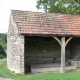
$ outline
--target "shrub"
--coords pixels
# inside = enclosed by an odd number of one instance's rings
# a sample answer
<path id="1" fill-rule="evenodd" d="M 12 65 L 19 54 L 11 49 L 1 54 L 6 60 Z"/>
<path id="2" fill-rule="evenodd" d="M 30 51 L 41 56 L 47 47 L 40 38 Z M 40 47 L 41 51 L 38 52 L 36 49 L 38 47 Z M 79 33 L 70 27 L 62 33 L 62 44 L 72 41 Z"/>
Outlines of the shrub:
<path id="1" fill-rule="evenodd" d="M 6 53 L 1 44 L 0 46 L 0 58 L 6 57 Z"/>

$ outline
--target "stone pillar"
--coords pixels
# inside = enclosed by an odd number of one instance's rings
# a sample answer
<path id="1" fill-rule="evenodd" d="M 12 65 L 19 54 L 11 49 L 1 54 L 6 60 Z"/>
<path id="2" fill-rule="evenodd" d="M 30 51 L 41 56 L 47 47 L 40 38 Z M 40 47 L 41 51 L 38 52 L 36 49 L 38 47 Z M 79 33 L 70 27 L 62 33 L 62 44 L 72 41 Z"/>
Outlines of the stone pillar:
<path id="1" fill-rule="evenodd" d="M 64 73 L 65 71 L 65 37 L 62 37 L 61 40 L 61 73 Z"/>

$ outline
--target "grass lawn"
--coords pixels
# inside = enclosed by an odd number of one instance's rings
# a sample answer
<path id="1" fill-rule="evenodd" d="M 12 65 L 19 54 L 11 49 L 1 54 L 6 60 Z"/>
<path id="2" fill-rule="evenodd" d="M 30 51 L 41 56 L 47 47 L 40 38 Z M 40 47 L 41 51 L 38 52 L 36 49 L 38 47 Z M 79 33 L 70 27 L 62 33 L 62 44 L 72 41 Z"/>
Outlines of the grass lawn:
<path id="1" fill-rule="evenodd" d="M 62 74 L 58 73 L 54 74 L 56 73 L 42 73 L 27 75 L 23 75 L 12 73 L 7 69 L 6 63 L 6 59 L 0 59 L 0 75 L 1 77 L 10 78 L 14 80 L 80 80 L 80 71 L 73 71 Z"/>

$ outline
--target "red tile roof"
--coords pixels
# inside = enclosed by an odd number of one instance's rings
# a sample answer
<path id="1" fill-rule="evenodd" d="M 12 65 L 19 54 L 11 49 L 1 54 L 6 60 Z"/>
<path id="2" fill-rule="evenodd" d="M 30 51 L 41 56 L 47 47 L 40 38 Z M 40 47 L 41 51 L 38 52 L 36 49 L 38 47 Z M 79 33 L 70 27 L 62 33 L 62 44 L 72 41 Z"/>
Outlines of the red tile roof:
<path id="1" fill-rule="evenodd" d="M 71 35 L 76 36 L 80 36 L 80 16 L 72 15 L 55 14 L 46 13 L 36 12 L 23 11 L 17 10 L 13 10 L 11 11 L 12 13 L 13 19 L 15 22 L 18 28 L 18 32 L 21 34 L 40 34 L 44 35 L 42 34 L 51 35 L 55 35 L 53 36 L 57 35 L 61 36 L 62 35 L 67 36 Z"/>

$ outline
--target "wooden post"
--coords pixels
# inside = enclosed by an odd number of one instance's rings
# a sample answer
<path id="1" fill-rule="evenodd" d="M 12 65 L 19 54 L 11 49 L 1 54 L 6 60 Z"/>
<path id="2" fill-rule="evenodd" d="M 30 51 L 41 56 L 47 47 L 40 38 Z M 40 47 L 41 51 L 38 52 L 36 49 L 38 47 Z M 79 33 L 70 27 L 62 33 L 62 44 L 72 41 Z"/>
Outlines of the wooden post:
<path id="1" fill-rule="evenodd" d="M 56 40 L 57 40 L 61 47 L 61 68 L 60 72 L 63 73 L 65 72 L 65 48 L 68 43 L 73 37 L 68 38 L 66 42 L 65 37 L 61 37 L 61 41 L 56 37 L 52 37 Z"/>
<path id="2" fill-rule="evenodd" d="M 65 71 L 65 37 L 62 37 L 61 40 L 61 73 L 64 73 Z"/>

